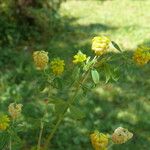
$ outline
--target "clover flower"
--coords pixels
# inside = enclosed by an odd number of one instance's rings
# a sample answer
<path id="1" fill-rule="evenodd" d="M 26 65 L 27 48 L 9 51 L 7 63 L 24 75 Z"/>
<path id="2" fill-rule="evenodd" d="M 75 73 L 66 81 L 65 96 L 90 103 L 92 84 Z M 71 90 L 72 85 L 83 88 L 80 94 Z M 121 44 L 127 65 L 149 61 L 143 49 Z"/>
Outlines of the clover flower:
<path id="1" fill-rule="evenodd" d="M 87 58 L 85 54 L 83 54 L 80 50 L 74 57 L 73 63 L 77 64 L 78 63 L 84 62 Z"/>
<path id="2" fill-rule="evenodd" d="M 107 150 L 108 140 L 108 136 L 104 134 L 99 132 L 100 131 L 95 131 L 94 133 L 90 135 L 92 145 L 95 150 Z"/>
<path id="3" fill-rule="evenodd" d="M 64 60 L 62 60 L 59 58 L 55 58 L 54 60 L 50 62 L 50 64 L 53 74 L 57 76 L 57 75 L 61 75 L 64 71 L 64 67 L 65 65 Z"/>
<path id="4" fill-rule="evenodd" d="M 111 42 L 109 38 L 105 36 L 97 36 L 93 38 L 92 41 L 92 49 L 95 53 L 96 55 L 100 56 L 107 52 L 107 50 L 109 47 L 110 42 Z"/>
<path id="5" fill-rule="evenodd" d="M 136 50 L 133 56 L 133 59 L 138 65 L 142 65 L 147 64 L 150 60 L 150 48 L 143 46 L 139 46 Z"/>
<path id="6" fill-rule="evenodd" d="M 2 130 L 2 131 L 7 129 L 9 126 L 9 125 L 10 120 L 7 115 L 5 115 L 1 114 L 0 117 L 0 130 Z"/>
<path id="7" fill-rule="evenodd" d="M 38 70 L 42 70 L 46 68 L 49 60 L 48 53 L 49 52 L 46 52 L 42 50 L 43 51 L 35 51 L 33 54 L 33 58 L 35 65 L 36 66 Z"/>
<path id="8" fill-rule="evenodd" d="M 20 115 L 22 110 L 22 106 L 24 105 L 20 104 L 11 103 L 8 107 L 8 111 L 11 117 L 14 119 L 18 118 Z"/>
<path id="9" fill-rule="evenodd" d="M 120 127 L 118 127 L 114 132 L 112 135 L 112 141 L 116 144 L 122 144 L 126 142 L 133 137 L 133 133 L 129 132 L 127 129 Z"/>

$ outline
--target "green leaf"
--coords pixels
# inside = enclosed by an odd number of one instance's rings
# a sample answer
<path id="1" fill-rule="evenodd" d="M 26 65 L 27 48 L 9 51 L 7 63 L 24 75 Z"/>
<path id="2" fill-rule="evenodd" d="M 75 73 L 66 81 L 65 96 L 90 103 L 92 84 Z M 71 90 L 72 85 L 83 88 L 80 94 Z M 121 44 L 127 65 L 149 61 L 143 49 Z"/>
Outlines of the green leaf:
<path id="1" fill-rule="evenodd" d="M 118 68 L 115 68 L 115 69 L 110 66 L 109 64 L 105 64 L 104 68 L 106 80 L 106 82 L 107 84 L 110 79 L 111 79 L 115 81 L 117 81 L 119 78 L 118 72 Z"/>
<path id="2" fill-rule="evenodd" d="M 72 105 L 70 107 L 70 111 L 72 118 L 79 120 L 84 118 L 85 116 L 84 112 L 83 112 L 78 108 Z"/>
<path id="3" fill-rule="evenodd" d="M 55 102 L 55 111 L 56 115 L 61 115 L 65 110 L 67 106 L 67 102 L 66 102 L 62 100 L 58 100 L 56 104 Z"/>
<path id="4" fill-rule="evenodd" d="M 99 83 L 99 74 L 97 70 L 95 69 L 91 70 L 91 72 L 92 78 L 94 83 L 97 84 Z"/>
<path id="5" fill-rule="evenodd" d="M 112 44 L 118 51 L 122 52 L 121 48 L 120 48 L 116 42 L 112 41 L 111 42 Z"/>
<path id="6" fill-rule="evenodd" d="M 118 70 L 118 68 L 114 68 L 116 69 L 113 69 L 113 71 L 111 75 L 113 80 L 116 81 L 118 81 L 119 77 Z"/>

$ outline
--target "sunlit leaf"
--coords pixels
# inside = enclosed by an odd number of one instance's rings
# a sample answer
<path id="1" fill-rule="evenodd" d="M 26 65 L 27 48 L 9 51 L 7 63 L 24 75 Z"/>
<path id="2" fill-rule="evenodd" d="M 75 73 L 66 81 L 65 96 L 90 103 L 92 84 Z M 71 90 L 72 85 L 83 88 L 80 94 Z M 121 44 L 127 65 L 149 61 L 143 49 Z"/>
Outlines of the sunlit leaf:
<path id="1" fill-rule="evenodd" d="M 99 74 L 97 70 L 95 69 L 91 70 L 91 72 L 92 78 L 94 83 L 97 84 L 99 83 Z"/>

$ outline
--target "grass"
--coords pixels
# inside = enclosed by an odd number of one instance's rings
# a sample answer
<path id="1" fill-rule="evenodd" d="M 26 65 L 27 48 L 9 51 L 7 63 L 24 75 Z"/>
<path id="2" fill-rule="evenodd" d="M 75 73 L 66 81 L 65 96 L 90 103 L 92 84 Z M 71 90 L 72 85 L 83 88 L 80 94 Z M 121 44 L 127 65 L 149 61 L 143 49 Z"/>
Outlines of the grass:
<path id="1" fill-rule="evenodd" d="M 84 150 L 82 149 L 91 150 L 92 148 L 89 139 L 89 133 L 95 129 L 98 129 L 103 132 L 108 132 L 112 133 L 115 128 L 119 126 L 123 126 L 129 128 L 134 134 L 134 139 L 120 146 L 114 146 L 111 150 L 129 150 L 136 149 L 138 150 L 149 149 L 150 145 L 150 93 L 149 95 L 150 87 L 150 64 L 146 65 L 147 66 L 139 67 L 133 65 L 128 68 L 122 68 L 120 71 L 121 76 L 118 82 L 110 82 L 106 85 L 101 76 L 101 81 L 98 87 L 84 97 L 79 101 L 81 109 L 86 113 L 86 117 L 81 121 L 75 121 L 67 117 L 66 118 L 56 135 L 53 141 L 53 150 L 77 150 L 75 149 Z M 150 12 L 150 1 L 148 0 L 139 1 L 133 0 L 113 0 L 103 1 L 89 0 L 85 1 L 81 0 L 73 0 L 66 2 L 64 2 L 60 10 L 61 16 L 63 17 L 64 29 L 53 37 L 52 38 L 44 37 L 46 40 L 37 43 L 35 42 L 31 44 L 30 41 L 25 41 L 27 47 L 30 42 L 31 49 L 48 49 L 51 58 L 59 56 L 71 62 L 72 54 L 74 54 L 80 49 L 87 54 L 91 54 L 90 48 L 91 46 L 91 39 L 96 35 L 105 34 L 109 36 L 121 46 L 124 51 L 124 54 L 131 56 L 135 48 L 140 44 L 146 43 L 150 44 L 150 28 L 149 24 Z M 10 55 L 6 57 L 7 53 L 3 52 L 3 60 L 1 60 L 1 67 L 4 63 L 6 67 L 0 71 L 0 94 L 1 104 L 0 106 L 3 110 L 11 102 L 15 100 L 24 103 L 24 105 L 35 100 L 37 96 L 37 92 L 35 88 L 36 83 L 35 79 L 39 74 L 35 72 L 31 66 L 30 59 L 31 55 L 28 51 L 14 52 L 10 51 Z M 20 136 L 22 137 L 24 133 L 28 144 L 36 144 L 35 141 L 30 140 L 37 136 L 35 132 L 38 127 L 28 125 Z M 117 53 L 112 49 L 113 56 L 119 59 L 112 65 L 118 65 L 122 60 L 119 53 Z M 23 48 L 17 47 L 16 49 L 20 50 Z"/>

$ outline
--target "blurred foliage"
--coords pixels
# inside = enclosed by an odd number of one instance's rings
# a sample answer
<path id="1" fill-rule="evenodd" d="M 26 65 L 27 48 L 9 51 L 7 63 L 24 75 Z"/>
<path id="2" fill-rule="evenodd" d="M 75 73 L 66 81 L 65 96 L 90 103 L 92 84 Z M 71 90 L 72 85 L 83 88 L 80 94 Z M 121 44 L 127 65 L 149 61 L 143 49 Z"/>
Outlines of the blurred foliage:
<path id="1" fill-rule="evenodd" d="M 59 31 L 60 20 L 61 20 L 60 16 L 58 12 L 59 8 L 61 4 L 64 0 L 12 0 L 4 0 L 6 1 L 1 0 L 0 3 L 0 19 L 1 17 L 0 26 L 0 45 L 5 45 L 5 44 L 9 45 L 14 46 L 18 44 L 24 40 L 36 40 L 39 36 L 40 38 L 40 34 L 45 33 L 52 36 L 55 32 Z"/>

